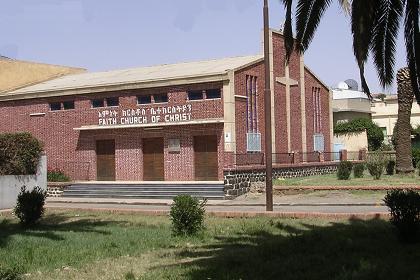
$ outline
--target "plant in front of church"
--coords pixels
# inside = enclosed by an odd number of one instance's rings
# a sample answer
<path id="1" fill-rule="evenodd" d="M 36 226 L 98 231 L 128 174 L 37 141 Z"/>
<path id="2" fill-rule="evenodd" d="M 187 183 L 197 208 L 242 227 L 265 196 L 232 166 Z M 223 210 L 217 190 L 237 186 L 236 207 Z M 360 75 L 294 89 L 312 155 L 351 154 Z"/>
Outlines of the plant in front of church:
<path id="1" fill-rule="evenodd" d="M 0 175 L 32 175 L 36 173 L 38 164 L 43 148 L 43 144 L 29 133 L 6 133 L 4 134 L 0 134 Z"/>
<path id="2" fill-rule="evenodd" d="M 340 180 L 349 180 L 352 170 L 353 166 L 352 162 L 348 161 L 341 161 L 338 166 L 337 177 Z"/>
<path id="3" fill-rule="evenodd" d="M 355 164 L 353 169 L 354 177 L 357 178 L 362 178 L 364 174 L 365 168 L 365 164 L 363 163 L 359 163 Z"/>
<path id="4" fill-rule="evenodd" d="M 396 227 L 399 233 L 402 240 L 406 242 L 412 242 L 419 241 L 420 233 L 420 194 L 412 190 L 393 190 L 388 192 L 384 199 L 385 204 L 387 205 L 390 211 L 391 215 L 391 220 L 392 224 Z"/>
<path id="5" fill-rule="evenodd" d="M 36 223 L 43 215 L 45 210 L 44 206 L 45 204 L 45 200 L 47 195 L 45 191 L 38 187 L 35 187 L 33 190 L 29 191 L 23 185 L 17 199 L 17 203 L 14 209 L 14 213 L 19 219 L 21 224 L 26 227 L 30 227 L 36 224 Z"/>
<path id="6" fill-rule="evenodd" d="M 370 154 L 367 159 L 366 165 L 370 175 L 374 177 L 374 179 L 379 180 L 381 177 L 384 171 L 385 166 L 385 162 L 383 154 L 379 152 L 375 152 L 375 153 Z"/>
<path id="7" fill-rule="evenodd" d="M 62 171 L 58 169 L 53 169 L 55 170 L 48 170 L 47 175 L 47 181 L 50 182 L 69 182 L 70 180 L 70 178 Z"/>
<path id="8" fill-rule="evenodd" d="M 386 171 L 387 175 L 394 175 L 394 173 L 396 162 L 393 160 L 389 160 L 387 163 L 386 167 Z"/>
<path id="9" fill-rule="evenodd" d="M 174 235 L 181 236 L 188 236 L 195 235 L 204 229 L 204 225 L 205 209 L 206 200 L 200 202 L 198 198 L 193 197 L 189 195 L 180 195 L 176 196 L 170 210 L 170 216 L 172 223 L 172 230 Z"/>

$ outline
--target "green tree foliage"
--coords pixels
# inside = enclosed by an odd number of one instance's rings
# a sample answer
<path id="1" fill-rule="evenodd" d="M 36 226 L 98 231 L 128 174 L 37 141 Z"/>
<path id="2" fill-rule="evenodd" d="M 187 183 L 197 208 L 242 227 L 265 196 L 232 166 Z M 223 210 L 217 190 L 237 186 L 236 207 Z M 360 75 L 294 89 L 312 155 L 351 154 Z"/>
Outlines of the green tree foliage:
<path id="1" fill-rule="evenodd" d="M 382 145 L 384 139 L 384 135 L 382 129 L 376 124 L 369 119 L 365 118 L 358 118 L 348 122 L 340 123 L 336 124 L 334 128 L 334 133 L 340 135 L 349 135 L 361 132 L 365 130 L 367 131 L 368 143 L 369 149 L 374 151 L 380 149 Z"/>
<path id="2" fill-rule="evenodd" d="M 172 222 L 172 229 L 174 235 L 195 235 L 204 228 L 205 204 L 206 201 L 201 202 L 196 198 L 189 195 L 179 195 L 174 198 L 174 202 L 172 206 L 171 205 L 170 215 Z"/>
<path id="3" fill-rule="evenodd" d="M 0 175 L 26 175 L 35 174 L 36 172 L 43 146 L 41 142 L 29 133 L 18 133 L 12 134 L 6 133 L 8 134 L 0 134 Z"/>

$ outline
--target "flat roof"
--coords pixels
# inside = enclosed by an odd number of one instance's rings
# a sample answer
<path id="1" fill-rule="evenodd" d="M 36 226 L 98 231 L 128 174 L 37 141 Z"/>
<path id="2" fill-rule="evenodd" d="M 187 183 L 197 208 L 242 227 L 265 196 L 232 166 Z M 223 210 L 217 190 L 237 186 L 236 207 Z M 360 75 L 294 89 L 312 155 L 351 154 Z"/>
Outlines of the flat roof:
<path id="1" fill-rule="evenodd" d="M 128 69 L 102 72 L 92 72 L 69 75 L 13 91 L 0 94 L 0 101 L 22 99 L 56 96 L 80 94 L 105 91 L 166 86 L 185 84 L 190 82 L 195 83 L 227 80 L 229 71 L 241 69 L 256 63 L 264 59 L 263 55 L 254 55 L 193 62 L 178 63 Z"/>

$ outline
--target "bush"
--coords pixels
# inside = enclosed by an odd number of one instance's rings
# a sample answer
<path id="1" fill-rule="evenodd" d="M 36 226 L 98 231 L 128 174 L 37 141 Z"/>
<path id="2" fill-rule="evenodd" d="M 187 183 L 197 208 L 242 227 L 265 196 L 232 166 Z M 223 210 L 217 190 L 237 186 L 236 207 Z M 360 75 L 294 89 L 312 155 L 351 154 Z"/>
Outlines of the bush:
<path id="1" fill-rule="evenodd" d="M 365 164 L 363 163 L 357 163 L 359 164 L 355 164 L 353 170 L 355 179 L 356 178 L 362 178 L 364 174 L 365 168 Z"/>
<path id="2" fill-rule="evenodd" d="M 204 228 L 204 222 L 205 208 L 204 208 L 206 201 L 201 202 L 196 198 L 192 197 L 189 195 L 179 195 L 174 198 L 174 202 L 170 210 L 170 215 L 172 222 L 172 230 L 174 235 L 195 235 Z"/>
<path id="3" fill-rule="evenodd" d="M 367 167 L 367 168 L 371 176 L 372 176 L 377 180 L 379 180 L 381 177 L 383 173 L 385 165 L 385 162 L 382 154 L 378 153 L 374 153 L 370 155 L 369 156 L 366 163 Z"/>
<path id="4" fill-rule="evenodd" d="M 18 280 L 22 279 L 21 274 L 21 273 L 18 269 L 14 268 L 4 268 L 0 266 L 0 279 L 3 280 Z"/>
<path id="5" fill-rule="evenodd" d="M 417 168 L 419 172 L 419 177 L 420 175 L 420 161 L 418 161 L 416 167 L 417 165 Z"/>
<path id="6" fill-rule="evenodd" d="M 384 135 L 382 129 L 375 123 L 371 119 L 363 118 L 358 118 L 347 122 L 341 123 L 337 123 L 334 127 L 334 133 L 340 135 L 350 135 L 356 133 L 362 132 L 362 131 L 366 130 L 367 134 L 369 150 L 376 150 L 380 149 L 384 139 Z"/>
<path id="7" fill-rule="evenodd" d="M 412 154 L 413 166 L 417 165 L 415 164 L 419 162 L 420 162 L 420 148 L 412 148 Z"/>
<path id="8" fill-rule="evenodd" d="M 42 146 L 41 142 L 28 133 L 18 133 L 14 134 L 0 134 L 0 175 L 28 175 L 35 174 L 36 172 L 42 150 Z"/>
<path id="9" fill-rule="evenodd" d="M 47 173 L 47 178 L 48 182 L 69 182 L 70 180 L 70 178 L 64 174 L 65 173 L 60 170 L 49 170 Z"/>
<path id="10" fill-rule="evenodd" d="M 393 160 L 389 160 L 387 163 L 386 167 L 386 171 L 387 175 L 394 175 L 394 173 L 396 162 Z"/>
<path id="11" fill-rule="evenodd" d="M 401 239 L 406 242 L 411 242 L 418 241 L 418 236 L 420 232 L 420 194 L 414 191 L 410 190 L 394 190 L 389 192 L 388 192 L 384 199 L 385 204 L 387 205 L 390 210 L 391 214 L 391 221 L 394 226 L 398 229 Z"/>
<path id="12" fill-rule="evenodd" d="M 26 227 L 32 226 L 43 216 L 44 212 L 44 207 L 46 195 L 45 191 L 38 187 L 36 187 L 31 191 L 27 191 L 25 186 L 23 186 L 18 196 L 17 202 L 16 206 L 14 210 L 15 215 L 18 217 L 22 225 Z"/>
<path id="13" fill-rule="evenodd" d="M 340 180 L 349 180 L 350 178 L 351 173 L 353 165 L 350 161 L 341 161 L 338 166 L 337 177 Z"/>

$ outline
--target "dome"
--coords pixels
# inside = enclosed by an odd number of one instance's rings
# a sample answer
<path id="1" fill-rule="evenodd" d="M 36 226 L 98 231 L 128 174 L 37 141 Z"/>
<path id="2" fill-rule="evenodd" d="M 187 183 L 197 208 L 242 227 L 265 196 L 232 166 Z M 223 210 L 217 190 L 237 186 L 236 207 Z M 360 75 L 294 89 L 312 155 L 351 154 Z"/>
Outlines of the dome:
<path id="1" fill-rule="evenodd" d="M 349 85 L 348 84 L 344 82 L 340 82 L 337 87 L 339 88 L 337 89 L 345 90 L 349 89 Z"/>

